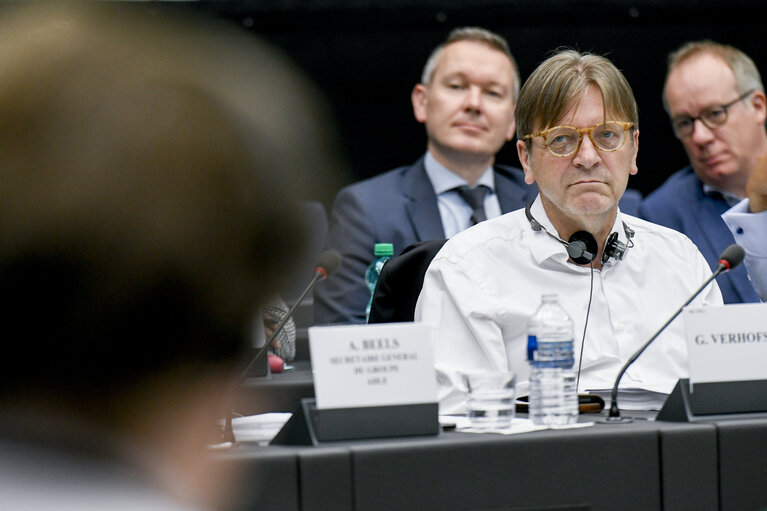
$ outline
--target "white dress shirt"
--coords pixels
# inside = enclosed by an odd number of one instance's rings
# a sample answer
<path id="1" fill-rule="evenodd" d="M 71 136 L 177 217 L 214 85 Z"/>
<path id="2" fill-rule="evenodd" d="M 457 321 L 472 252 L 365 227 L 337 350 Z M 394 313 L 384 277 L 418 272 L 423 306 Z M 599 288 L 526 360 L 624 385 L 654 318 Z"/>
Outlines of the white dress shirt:
<path id="1" fill-rule="evenodd" d="M 438 162 L 431 153 L 427 151 L 424 161 L 424 166 L 435 192 L 445 237 L 449 238 L 471 226 L 472 209 L 454 188 L 461 186 L 468 186 L 469 184 L 466 180 L 448 169 Z M 488 219 L 501 215 L 501 209 L 495 189 L 494 172 L 492 166 L 487 168 L 474 186 L 483 185 L 487 186 L 490 190 L 484 201 L 485 214 Z"/>
<path id="2" fill-rule="evenodd" d="M 558 293 L 560 303 L 573 320 L 576 367 L 581 349 L 581 341 L 589 297 L 591 269 L 570 263 L 564 246 L 542 231 L 533 231 L 522 209 L 479 224 L 451 238 L 430 264 L 416 309 L 415 320 L 431 323 L 434 329 L 435 363 L 440 384 L 440 413 L 460 413 L 465 411 L 465 398 L 459 382 L 459 371 L 510 370 L 516 374 L 518 395 L 526 394 L 530 370 L 526 359 L 527 321 L 539 305 L 543 294 Z M 618 212 L 613 229 L 626 244 L 622 220 L 635 231 L 634 242 L 622 261 L 611 259 L 594 272 L 593 296 L 584 347 L 579 391 L 610 389 L 624 362 L 653 335 L 711 274 L 709 266 L 693 243 L 681 233 Z M 620 387 L 668 394 L 678 379 L 688 375 L 687 354 L 683 323 L 679 318 L 667 328 L 624 375 Z M 691 305 L 722 305 L 722 298 L 718 286 L 714 282 Z M 538 197 L 532 207 L 532 214 L 550 233 L 556 233 Z M 637 407 L 654 408 L 658 406 L 644 403 Z"/>
<path id="3" fill-rule="evenodd" d="M 749 213 L 749 200 L 745 199 L 722 214 L 722 218 L 731 230 L 736 242 L 745 249 L 746 255 L 744 262 L 748 270 L 750 280 L 760 297 L 762 301 L 767 301 L 767 211 L 756 213 Z"/>

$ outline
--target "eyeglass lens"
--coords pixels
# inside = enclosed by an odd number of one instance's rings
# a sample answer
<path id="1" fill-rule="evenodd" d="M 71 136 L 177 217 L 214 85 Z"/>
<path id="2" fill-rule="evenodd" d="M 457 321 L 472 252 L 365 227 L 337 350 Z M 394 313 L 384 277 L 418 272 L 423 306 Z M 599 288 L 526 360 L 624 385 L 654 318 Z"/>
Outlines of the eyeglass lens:
<path id="1" fill-rule="evenodd" d="M 725 124 L 727 120 L 727 108 L 719 106 L 702 112 L 699 118 L 707 128 L 711 129 L 715 129 Z M 679 119 L 674 122 L 674 127 L 677 133 L 682 136 L 688 136 L 693 132 L 695 119 L 687 117 Z"/>
<path id="2" fill-rule="evenodd" d="M 728 109 L 737 103 L 748 97 L 753 92 L 753 88 L 741 95 L 733 101 L 727 104 L 708 108 L 702 112 L 699 117 L 682 117 L 673 121 L 673 126 L 677 136 L 684 138 L 689 136 L 693 133 L 695 120 L 700 119 L 705 126 L 710 129 L 715 129 L 725 124 L 728 118 Z"/>
<path id="3" fill-rule="evenodd" d="M 582 132 L 587 130 L 592 141 L 597 148 L 606 151 L 613 151 L 621 147 L 623 143 L 625 135 L 625 131 L 623 126 L 617 123 L 610 122 L 585 130 L 579 131 L 571 127 L 560 127 L 551 131 L 546 138 L 548 146 L 553 153 L 564 156 L 568 155 L 576 151 L 580 142 Z"/>

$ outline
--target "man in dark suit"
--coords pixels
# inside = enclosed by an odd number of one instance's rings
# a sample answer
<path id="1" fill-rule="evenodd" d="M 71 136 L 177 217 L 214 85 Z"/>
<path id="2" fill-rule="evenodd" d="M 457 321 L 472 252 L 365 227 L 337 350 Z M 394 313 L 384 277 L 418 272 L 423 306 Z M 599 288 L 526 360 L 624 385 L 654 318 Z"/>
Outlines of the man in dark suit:
<path id="1" fill-rule="evenodd" d="M 519 72 L 506 42 L 501 36 L 479 28 L 454 29 L 443 44 L 436 48 L 425 65 L 421 82 L 414 87 L 411 97 L 415 118 L 426 125 L 427 154 L 410 166 L 404 166 L 345 188 L 337 196 L 331 214 L 327 245 L 343 255 L 343 265 L 315 293 L 315 323 L 363 323 L 370 294 L 364 279 L 366 268 L 374 258 L 374 243 L 392 243 L 396 255 L 409 245 L 418 241 L 448 238 L 478 222 L 522 207 L 537 195 L 537 187 L 525 185 L 522 170 L 494 164 L 495 154 L 515 135 L 514 109 L 519 87 Z"/>
<path id="2" fill-rule="evenodd" d="M 720 215 L 746 196 L 746 184 L 759 156 L 767 150 L 767 132 L 764 127 L 767 114 L 767 100 L 759 73 L 753 61 L 737 48 L 708 41 L 688 43 L 670 55 L 668 71 L 663 95 L 664 105 L 671 118 L 675 134 L 682 143 L 689 157 L 690 165 L 674 174 L 658 189 L 646 198 L 640 208 L 640 217 L 681 231 L 694 242 L 712 267 L 716 267 L 720 253 L 735 240 Z M 722 275 L 718 281 L 725 303 L 758 302 L 759 298 L 749 280 L 744 266 Z"/>

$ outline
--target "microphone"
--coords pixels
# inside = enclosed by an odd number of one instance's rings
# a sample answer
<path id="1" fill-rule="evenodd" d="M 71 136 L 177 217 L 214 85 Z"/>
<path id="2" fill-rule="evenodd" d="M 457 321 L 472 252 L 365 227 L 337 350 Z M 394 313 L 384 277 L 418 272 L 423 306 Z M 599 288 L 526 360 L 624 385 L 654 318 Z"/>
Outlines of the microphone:
<path id="1" fill-rule="evenodd" d="M 277 355 L 270 354 L 266 357 L 268 357 L 268 361 L 269 369 L 271 373 L 282 373 L 285 369 L 285 362 L 283 358 Z"/>
<path id="2" fill-rule="evenodd" d="M 724 271 L 729 271 L 738 266 L 743 260 L 745 256 L 745 250 L 739 245 L 733 244 L 728 246 L 722 254 L 718 262 L 719 266 L 717 270 L 718 272 L 720 268 Z"/>
<path id="3" fill-rule="evenodd" d="M 269 348 L 282 330 L 287 322 L 294 314 L 298 307 L 317 284 L 325 279 L 339 267 L 342 261 L 341 255 L 335 250 L 329 249 L 322 253 L 317 261 L 312 279 L 284 316 L 279 321 L 264 345 L 251 360 L 239 377 L 235 388 L 239 388 L 247 376 L 252 367 L 266 356 Z M 232 426 L 232 410 L 227 411 L 224 430 L 222 433 L 222 442 L 235 442 Z"/>
<path id="4" fill-rule="evenodd" d="M 655 339 L 659 336 L 678 315 L 682 312 L 683 308 L 690 304 L 716 277 L 738 266 L 743 260 L 745 255 L 745 251 L 740 245 L 732 244 L 724 250 L 719 259 L 717 268 L 713 273 L 695 292 L 642 347 L 628 359 L 618 374 L 611 392 L 611 404 L 609 415 L 603 422 L 610 423 L 618 423 L 629 422 L 633 419 L 621 417 L 617 402 L 618 385 L 622 377 L 626 371 Z"/>
<path id="5" fill-rule="evenodd" d="M 339 253 L 331 249 L 322 253 L 318 260 L 314 270 L 313 278 L 304 290 L 286 313 L 282 316 L 264 345 L 258 352 L 245 369 L 238 380 L 241 383 L 246 377 L 251 368 L 267 354 L 269 348 L 282 330 L 287 322 L 294 314 L 298 307 L 315 285 L 326 278 L 340 266 L 342 258 Z"/>

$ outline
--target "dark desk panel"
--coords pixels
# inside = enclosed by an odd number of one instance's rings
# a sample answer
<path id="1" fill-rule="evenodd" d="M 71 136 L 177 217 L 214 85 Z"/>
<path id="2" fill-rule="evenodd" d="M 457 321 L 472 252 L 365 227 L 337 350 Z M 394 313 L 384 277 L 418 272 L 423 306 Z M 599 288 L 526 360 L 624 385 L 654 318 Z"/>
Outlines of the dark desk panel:
<path id="1" fill-rule="evenodd" d="M 226 507 L 232 511 L 300 511 L 299 501 L 300 489 L 298 454 L 297 449 L 262 449 L 254 450 L 250 448 L 243 449 L 238 446 L 224 453 L 216 451 L 214 455 L 223 463 L 230 463 L 234 465 L 233 470 L 237 477 L 234 493 L 237 497 Z"/>
<path id="2" fill-rule="evenodd" d="M 753 420 L 719 421 L 715 423 L 718 431 L 719 451 L 719 476 L 722 511 L 753 511 L 767 509 L 767 419 L 754 419 Z"/>
<path id="3" fill-rule="evenodd" d="M 694 459 L 715 460 L 715 432 L 712 426 L 669 425 L 643 422 L 626 425 L 601 425 L 575 430 L 554 430 L 509 436 L 451 433 L 437 439 L 350 447 L 354 473 L 355 509 L 370 511 L 396 509 L 402 511 L 436 509 L 443 511 L 491 510 L 495 511 L 565 509 L 604 510 L 717 509 L 716 470 L 710 465 L 700 465 L 685 474 L 709 482 L 712 493 L 697 495 L 697 485 L 680 484 L 672 477 L 667 480 L 662 470 L 660 439 L 667 433 L 683 437 L 688 435 L 704 441 L 688 454 Z M 677 499 L 669 499 L 669 505 L 662 507 L 664 492 L 673 492 Z M 678 439 L 672 438 L 667 442 L 675 447 L 682 447 Z M 689 504 L 701 502 L 700 508 Z"/>
<path id="4" fill-rule="evenodd" d="M 304 449 L 299 456 L 301 483 L 301 511 L 353 511 L 353 498 L 354 486 L 349 453 L 348 449 L 342 447 L 334 448 L 324 448 Z"/>
<path id="5" fill-rule="evenodd" d="M 702 429 L 699 425 L 681 423 L 677 424 L 657 423 L 660 430 L 661 471 L 663 483 L 663 510 L 718 510 L 718 463 L 716 430 L 711 424 Z"/>
<path id="6" fill-rule="evenodd" d="M 222 507 L 229 511 L 352 511 L 352 481 L 349 449 L 336 447 L 303 448 L 299 447 L 259 447 L 247 444 L 239 444 L 227 451 L 217 451 L 213 454 L 219 462 L 232 464 L 237 477 L 234 501 Z"/>
<path id="7" fill-rule="evenodd" d="M 286 487 L 256 485 L 260 493 L 246 497 L 254 500 L 236 509 L 293 510 L 297 502 L 302 511 L 326 510 L 355 511 L 398 510 L 439 511 L 509 511 L 558 509 L 607 510 L 636 509 L 673 511 L 687 509 L 718 510 L 716 428 L 710 424 L 680 424 L 637 421 L 626 425 L 598 425 L 581 429 L 544 431 L 510 436 L 445 433 L 436 437 L 335 443 L 320 447 L 257 447 L 241 445 L 221 457 L 247 465 L 249 460 L 257 467 L 264 467 L 263 455 L 286 477 L 296 470 L 295 495 L 275 497 L 273 493 L 289 491 Z M 248 467 L 249 474 L 257 475 L 257 470 Z"/>

